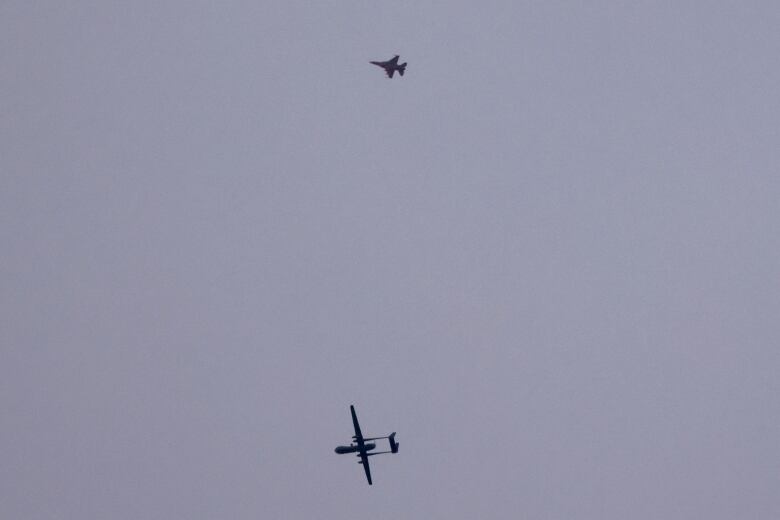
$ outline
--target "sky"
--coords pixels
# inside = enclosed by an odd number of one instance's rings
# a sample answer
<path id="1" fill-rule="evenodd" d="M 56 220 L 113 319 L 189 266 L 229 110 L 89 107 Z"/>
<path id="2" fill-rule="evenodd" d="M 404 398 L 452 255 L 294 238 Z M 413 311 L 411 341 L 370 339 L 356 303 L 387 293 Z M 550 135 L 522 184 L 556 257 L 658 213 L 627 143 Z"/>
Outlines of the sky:
<path id="1" fill-rule="evenodd" d="M 780 5 L 776 2 L 338 1 L 5 2 L 0 9 L 0 518 L 42 519 L 299 518 L 764 519 L 780 517 L 780 95 Z M 349 405 L 354 403 L 365 435 L 397 433 L 400 453 L 373 458 L 371 488 L 353 457 L 332 452 L 352 436 Z M 390 79 L 368 62 L 398 55 L 409 64 L 405 76 Z"/>

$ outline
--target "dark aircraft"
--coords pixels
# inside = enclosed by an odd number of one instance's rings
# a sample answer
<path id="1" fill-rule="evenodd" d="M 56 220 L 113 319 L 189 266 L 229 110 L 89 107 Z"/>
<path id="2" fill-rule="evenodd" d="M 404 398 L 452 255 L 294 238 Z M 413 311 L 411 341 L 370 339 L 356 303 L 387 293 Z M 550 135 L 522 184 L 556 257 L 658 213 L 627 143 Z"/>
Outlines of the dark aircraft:
<path id="1" fill-rule="evenodd" d="M 394 440 L 395 432 L 386 437 L 364 438 L 361 432 L 355 411 L 354 406 L 350 407 L 355 434 L 352 438 L 352 443 L 348 446 L 339 446 L 334 451 L 339 454 L 357 453 L 357 457 L 361 459 L 358 463 L 363 465 L 367 480 L 369 485 L 372 485 L 372 481 L 369 464 L 369 456 L 387 453 L 398 453 L 399 444 Z M 376 448 L 376 444 L 368 441 L 378 440 L 379 439 L 388 439 L 391 450 L 387 451 L 367 453 Z"/>
<path id="2" fill-rule="evenodd" d="M 382 62 L 375 61 L 371 61 L 370 63 L 384 68 L 386 73 L 389 78 L 392 78 L 395 71 L 397 71 L 403 77 L 407 63 L 398 64 L 399 55 L 395 55 L 392 59 Z"/>

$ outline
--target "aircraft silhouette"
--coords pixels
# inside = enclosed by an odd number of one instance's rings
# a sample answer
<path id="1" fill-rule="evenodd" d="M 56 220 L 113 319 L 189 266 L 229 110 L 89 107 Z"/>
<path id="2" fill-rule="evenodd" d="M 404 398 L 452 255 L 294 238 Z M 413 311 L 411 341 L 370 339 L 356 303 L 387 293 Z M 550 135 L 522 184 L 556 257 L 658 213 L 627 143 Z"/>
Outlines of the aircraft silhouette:
<path id="1" fill-rule="evenodd" d="M 370 470 L 368 457 L 375 455 L 387 453 L 398 453 L 399 444 L 394 439 L 396 433 L 394 432 L 388 436 L 372 438 L 364 438 L 361 432 L 353 404 L 350 408 L 355 434 L 352 438 L 353 442 L 348 446 L 339 446 L 334 450 L 338 454 L 342 454 L 357 453 L 357 456 L 361 459 L 358 463 L 363 465 L 367 480 L 369 485 L 372 485 L 372 480 Z M 368 453 L 376 447 L 375 443 L 365 441 L 379 440 L 377 439 L 388 439 L 391 450 L 387 451 Z"/>
<path id="2" fill-rule="evenodd" d="M 370 63 L 378 66 L 384 68 L 386 73 L 389 78 L 392 78 L 395 71 L 397 71 L 403 77 L 407 63 L 398 64 L 399 55 L 395 55 L 392 59 L 382 62 L 375 61 L 371 61 Z"/>

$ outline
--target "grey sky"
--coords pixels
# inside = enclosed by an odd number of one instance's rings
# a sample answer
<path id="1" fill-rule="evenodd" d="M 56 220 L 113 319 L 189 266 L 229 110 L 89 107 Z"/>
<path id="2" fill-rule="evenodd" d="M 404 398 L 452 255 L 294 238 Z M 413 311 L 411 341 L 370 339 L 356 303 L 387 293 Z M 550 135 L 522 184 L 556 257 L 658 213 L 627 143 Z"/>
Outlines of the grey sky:
<path id="1" fill-rule="evenodd" d="M 263 2 L 6 2 L 0 5 L 0 517 L 32 519 L 306 518 L 765 519 L 780 517 L 780 210 L 780 32 L 778 2 Z M 355 403 L 365 433 L 398 431 L 401 453 L 375 459 L 371 489 L 353 459 L 331 451 L 351 436 L 350 404 Z M 406 76 L 390 80 L 367 62 L 397 55 L 409 63 Z"/>

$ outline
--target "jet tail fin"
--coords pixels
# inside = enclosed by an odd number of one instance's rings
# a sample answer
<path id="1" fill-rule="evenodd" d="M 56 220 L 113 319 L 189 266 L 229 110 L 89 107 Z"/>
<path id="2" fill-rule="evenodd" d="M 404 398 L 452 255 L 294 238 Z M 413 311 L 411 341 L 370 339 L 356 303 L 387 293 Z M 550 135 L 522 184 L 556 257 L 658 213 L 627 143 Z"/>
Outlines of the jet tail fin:
<path id="1" fill-rule="evenodd" d="M 398 71 L 401 76 L 405 75 L 404 74 L 407 63 L 404 63 L 400 65 Z"/>
<path id="2" fill-rule="evenodd" d="M 394 437 L 395 437 L 396 432 L 393 432 L 388 438 L 390 445 L 391 449 L 391 453 L 397 453 L 400 445 L 400 443 L 396 442 Z"/>

